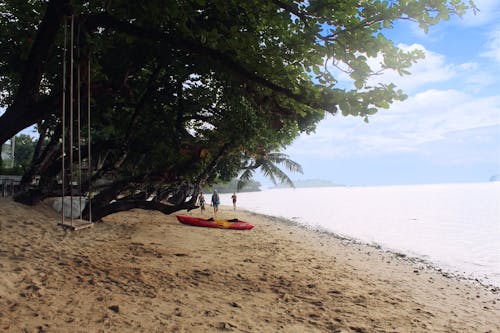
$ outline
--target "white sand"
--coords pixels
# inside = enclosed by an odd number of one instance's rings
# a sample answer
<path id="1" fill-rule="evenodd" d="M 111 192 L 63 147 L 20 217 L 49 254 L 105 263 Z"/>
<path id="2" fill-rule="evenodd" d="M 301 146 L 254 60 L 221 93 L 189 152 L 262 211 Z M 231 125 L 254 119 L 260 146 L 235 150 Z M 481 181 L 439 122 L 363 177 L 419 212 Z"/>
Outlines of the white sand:
<path id="1" fill-rule="evenodd" d="M 247 212 L 237 212 L 235 217 L 255 224 L 255 229 L 248 231 L 237 231 L 185 226 L 177 222 L 174 216 L 139 210 L 112 215 L 93 228 L 70 233 L 57 226 L 60 217 L 46 204 L 31 208 L 0 197 L 0 330 L 8 332 L 334 332 L 500 332 L 500 296 L 498 291 L 446 277 L 390 254 L 360 245 L 348 244 L 332 237 L 315 233 Z M 220 215 L 230 218 L 234 217 L 232 209 L 223 207 Z"/>

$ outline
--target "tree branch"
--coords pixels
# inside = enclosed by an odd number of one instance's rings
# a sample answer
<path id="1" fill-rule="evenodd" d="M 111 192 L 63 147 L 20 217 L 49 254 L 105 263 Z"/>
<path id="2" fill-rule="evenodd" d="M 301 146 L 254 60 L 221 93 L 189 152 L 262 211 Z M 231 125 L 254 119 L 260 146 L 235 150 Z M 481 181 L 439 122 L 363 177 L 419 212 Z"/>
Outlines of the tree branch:
<path id="1" fill-rule="evenodd" d="M 251 81 L 288 97 L 300 103 L 308 105 L 312 103 L 301 94 L 297 94 L 286 88 L 280 86 L 259 75 L 257 72 L 247 69 L 244 65 L 235 60 L 232 56 L 218 50 L 208 47 L 193 39 L 185 38 L 175 31 L 160 31 L 153 29 L 145 28 L 126 22 L 122 21 L 106 12 L 88 16 L 86 20 L 86 26 L 89 31 L 95 30 L 97 27 L 104 28 L 108 28 L 133 36 L 143 39 L 146 39 L 161 43 L 172 48 L 190 52 L 201 56 L 205 62 L 207 57 L 219 66 L 223 67 L 231 72 L 236 76 Z"/>
<path id="2" fill-rule="evenodd" d="M 307 16 L 300 12 L 295 8 L 279 0 L 273 0 L 271 1 L 279 7 L 279 8 L 283 9 L 292 14 L 300 18 L 304 23 L 306 27 L 309 27 Z"/>
<path id="3" fill-rule="evenodd" d="M 20 83 L 12 104 L 8 107 L 6 111 L 0 118 L 0 144 L 2 144 L 21 130 L 31 125 L 44 117 L 39 114 L 31 117 L 27 116 L 34 113 L 39 113 L 39 109 L 32 107 L 38 102 L 41 79 L 49 53 L 54 43 L 64 15 L 71 12 L 70 0 L 51 0 L 48 5 L 29 53 L 21 78 Z M 31 120 L 36 117 L 35 121 Z"/>

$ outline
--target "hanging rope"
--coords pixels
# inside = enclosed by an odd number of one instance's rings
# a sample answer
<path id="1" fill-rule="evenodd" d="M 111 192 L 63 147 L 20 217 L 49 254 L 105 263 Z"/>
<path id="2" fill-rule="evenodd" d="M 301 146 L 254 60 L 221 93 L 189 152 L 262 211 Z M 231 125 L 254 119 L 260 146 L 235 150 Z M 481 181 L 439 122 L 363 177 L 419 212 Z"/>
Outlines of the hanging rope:
<path id="1" fill-rule="evenodd" d="M 74 17 L 72 14 L 71 19 L 71 25 L 70 48 L 70 90 L 69 94 L 70 106 L 69 104 L 70 112 L 69 137 L 69 173 L 70 195 L 70 207 L 71 223 L 72 227 L 74 223 L 73 214 L 73 145 L 74 139 L 73 135 L 74 119 L 73 112 L 74 96 L 73 92 L 74 80 Z"/>
<path id="2" fill-rule="evenodd" d="M 61 159 L 61 176 L 62 180 L 61 211 L 61 225 L 66 227 L 70 226 L 74 230 L 80 229 L 92 225 L 91 195 L 92 191 L 91 180 L 92 176 L 91 163 L 91 129 L 90 86 L 90 59 L 87 57 L 87 63 L 83 65 L 81 56 L 80 25 L 77 28 L 77 34 L 75 42 L 75 16 L 64 17 L 64 32 L 62 68 L 62 107 L 61 124 L 62 128 Z M 82 171 L 83 167 L 82 158 L 82 128 L 81 124 L 82 120 L 82 92 L 83 84 L 87 84 L 87 132 L 88 186 L 89 224 L 84 224 L 75 222 L 73 208 L 75 192 L 74 183 L 77 181 L 78 189 L 79 209 L 78 215 L 81 220 L 82 202 L 83 191 L 82 188 Z M 71 224 L 65 224 L 65 201 L 67 182 L 70 187 L 70 208 Z M 78 164 L 77 168 L 73 168 L 74 150 L 76 149 Z M 66 116 L 67 102 L 69 109 L 69 120 L 67 125 Z M 86 77 L 83 81 L 81 75 L 86 66 Z M 68 157 L 68 161 L 66 166 L 66 151 L 69 148 Z M 73 179 L 73 172 L 77 172 L 77 179 Z M 77 89 L 77 95 L 75 99 L 74 93 L 75 85 Z M 69 83 L 67 82 L 68 67 L 69 65 Z M 67 166 L 69 170 L 69 175 L 67 175 L 66 168 Z M 76 103 L 76 115 L 73 111 Z M 76 70 L 76 86 L 74 71 Z M 68 59 L 68 46 L 69 48 L 69 62 Z M 69 177 L 69 183 L 65 180 Z M 75 63 L 75 52 L 77 58 Z M 69 95 L 67 86 L 69 84 Z M 75 146 L 75 135 L 77 142 Z M 73 133 L 76 129 L 77 134 Z M 69 144 L 65 143 L 67 139 Z"/>
<path id="3" fill-rule="evenodd" d="M 90 82 L 91 84 L 90 76 L 91 72 L 90 63 L 90 54 L 87 60 L 87 136 L 88 158 L 88 192 L 89 218 L 89 222 L 92 222 L 92 195 L 91 197 L 92 191 L 92 185 L 91 152 L 91 109 L 90 104 L 91 100 L 90 91 Z"/>
<path id="4" fill-rule="evenodd" d="M 77 132 L 78 134 L 77 138 L 78 168 L 78 187 L 79 211 L 79 215 L 81 215 L 82 209 L 82 166 L 81 143 L 81 80 L 80 73 L 81 69 L 80 52 L 80 24 L 78 24 L 77 35 L 77 41 L 76 45 L 77 51 L 77 104 Z"/>
<path id="5" fill-rule="evenodd" d="M 61 225 L 65 223 L 64 205 L 65 195 L 65 129 L 66 125 L 65 122 L 66 100 L 66 64 L 67 42 L 67 19 L 68 18 L 64 17 L 64 38 L 63 57 L 62 64 L 63 62 L 62 77 L 62 116 L 61 114 L 62 122 L 61 124 L 62 128 L 62 137 L 61 160 L 61 182 L 62 186 L 61 201 L 61 213 Z"/>

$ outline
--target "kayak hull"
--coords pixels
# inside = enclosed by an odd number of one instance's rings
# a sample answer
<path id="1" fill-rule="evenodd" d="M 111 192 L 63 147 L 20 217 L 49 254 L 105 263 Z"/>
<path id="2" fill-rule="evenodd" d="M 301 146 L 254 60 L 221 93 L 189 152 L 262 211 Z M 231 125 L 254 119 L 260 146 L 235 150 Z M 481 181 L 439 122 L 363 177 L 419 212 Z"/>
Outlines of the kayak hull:
<path id="1" fill-rule="evenodd" d="M 227 229 L 242 230 L 248 230 L 254 227 L 252 224 L 245 222 L 241 221 L 233 222 L 226 220 L 217 220 L 213 221 L 205 219 L 194 217 L 188 216 L 176 215 L 178 221 L 184 224 L 193 226 L 215 228 Z"/>

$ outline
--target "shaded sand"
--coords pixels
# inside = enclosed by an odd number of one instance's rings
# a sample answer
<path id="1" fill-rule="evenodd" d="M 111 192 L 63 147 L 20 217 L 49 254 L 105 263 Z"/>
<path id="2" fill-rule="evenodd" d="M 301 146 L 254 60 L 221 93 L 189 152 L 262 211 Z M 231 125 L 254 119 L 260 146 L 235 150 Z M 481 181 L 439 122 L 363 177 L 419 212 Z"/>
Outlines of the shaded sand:
<path id="1" fill-rule="evenodd" d="M 348 243 L 338 239 L 247 212 L 233 212 L 224 206 L 220 215 L 231 218 L 235 216 L 256 225 L 251 231 L 235 231 L 185 226 L 177 222 L 174 216 L 139 210 L 112 215 L 92 228 L 74 232 L 66 232 L 58 226 L 59 217 L 46 203 L 32 209 L 0 197 L 0 331 L 13 332 L 340 332 L 500 332 L 500 296 L 497 291 L 449 278 L 393 255 L 365 246 Z"/>

